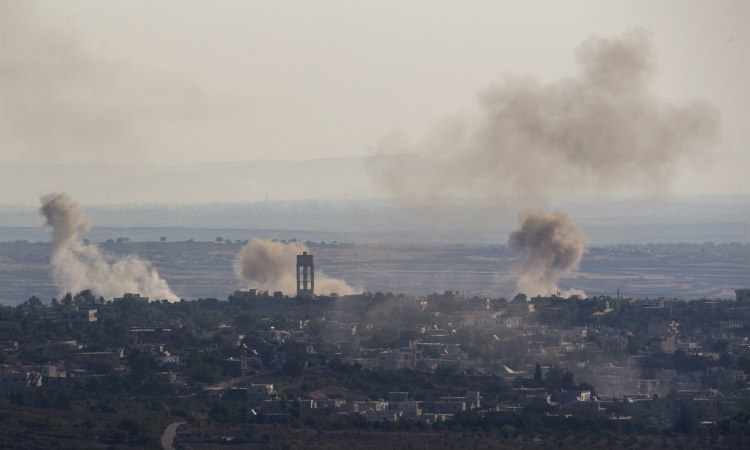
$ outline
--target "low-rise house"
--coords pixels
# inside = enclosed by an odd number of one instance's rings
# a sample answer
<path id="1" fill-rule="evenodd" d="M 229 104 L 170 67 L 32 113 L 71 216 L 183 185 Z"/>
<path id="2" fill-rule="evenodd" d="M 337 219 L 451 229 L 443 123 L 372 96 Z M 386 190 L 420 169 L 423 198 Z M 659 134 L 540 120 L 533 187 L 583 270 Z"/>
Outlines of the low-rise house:
<path id="1" fill-rule="evenodd" d="M 273 384 L 254 384 L 254 383 L 247 387 L 247 400 L 250 405 L 255 405 L 260 403 L 265 400 L 269 400 L 275 396 L 276 392 L 274 388 Z"/>
<path id="2" fill-rule="evenodd" d="M 99 352 L 85 352 L 75 353 L 73 356 L 73 360 L 78 363 L 88 366 L 90 369 L 97 365 L 102 365 L 114 369 L 120 369 L 122 366 L 122 360 L 124 357 L 124 349 L 120 348 L 115 350 Z"/>
<path id="3" fill-rule="evenodd" d="M 12 353 L 17 351 L 19 347 L 17 341 L 0 341 L 0 351 L 4 352 L 5 353 Z"/>
<path id="4" fill-rule="evenodd" d="M 452 418 L 453 414 L 446 414 L 428 413 L 424 413 L 419 416 L 419 420 L 431 425 L 437 422 L 444 422 Z"/>
<path id="5" fill-rule="evenodd" d="M 66 375 L 65 371 L 60 369 L 57 365 L 46 365 L 41 367 L 41 376 L 47 379 L 50 378 L 56 378 L 65 377 Z"/>
<path id="6" fill-rule="evenodd" d="M 362 415 L 365 420 L 369 422 L 395 422 L 401 417 L 401 413 L 399 411 L 377 410 L 368 410 L 362 413 Z"/>
<path id="7" fill-rule="evenodd" d="M 629 340 L 627 336 L 623 335 L 616 335 L 612 336 L 600 336 L 598 342 L 599 348 L 605 350 L 618 350 L 627 348 Z"/>
<path id="8" fill-rule="evenodd" d="M 432 401 L 430 402 L 426 401 L 422 403 L 423 410 L 431 413 L 442 414 L 453 414 L 467 410 L 465 401 Z"/>
<path id="9" fill-rule="evenodd" d="M 648 347 L 651 351 L 669 353 L 674 353 L 677 349 L 677 344 L 675 335 L 668 335 L 666 336 L 662 336 L 650 339 L 648 343 Z"/>
<path id="10" fill-rule="evenodd" d="M 323 408 L 342 409 L 347 403 L 346 399 L 336 398 L 329 398 L 327 399 L 318 399 L 316 402 L 318 408 Z"/>
<path id="11" fill-rule="evenodd" d="M 533 401 L 537 399 L 542 399 L 544 402 L 549 403 L 551 402 L 551 396 L 548 392 L 546 388 L 533 388 L 522 387 L 518 388 L 513 388 L 512 391 L 516 394 L 519 406 L 525 406 Z"/>
<path id="12" fill-rule="evenodd" d="M 516 328 L 522 326 L 522 318 L 518 316 L 507 316 L 502 318 L 498 321 L 501 328 Z"/>
<path id="13" fill-rule="evenodd" d="M 588 328 L 579 326 L 578 327 L 574 327 L 567 329 L 560 329 L 560 335 L 565 336 L 569 338 L 576 339 L 582 339 L 587 337 Z"/>
<path id="14" fill-rule="evenodd" d="M 172 328 L 166 328 L 157 327 L 153 328 L 133 328 L 129 330 L 130 338 L 132 339 L 132 343 L 137 346 L 149 344 L 161 344 L 166 341 L 167 336 L 172 332 Z"/>
<path id="15" fill-rule="evenodd" d="M 422 359 L 422 352 L 414 343 L 408 347 L 397 349 L 385 350 L 378 353 L 378 368 L 382 370 L 393 370 L 408 369 L 415 370 Z"/>
<path id="16" fill-rule="evenodd" d="M 76 340 L 67 340 L 63 341 L 55 341 L 44 343 L 23 344 L 23 348 L 30 350 L 33 352 L 39 352 L 44 359 L 55 360 L 61 359 L 67 356 L 71 353 L 82 350 L 84 345 L 78 344 Z"/>
<path id="17" fill-rule="evenodd" d="M 654 322 L 648 324 L 648 333 L 649 337 L 657 337 L 664 336 L 675 335 L 679 333 L 679 323 L 674 321 L 668 321 L 670 322 L 663 321 L 665 322 Z"/>
<path id="18" fill-rule="evenodd" d="M 142 296 L 137 293 L 126 293 L 122 296 L 124 297 L 114 298 L 113 301 L 114 302 L 130 301 L 137 302 L 148 303 L 150 300 L 150 298 L 146 296 Z"/>
<path id="19" fill-rule="evenodd" d="M 164 351 L 160 354 L 156 355 L 155 359 L 158 365 L 162 366 L 170 364 L 175 365 L 179 365 L 181 360 L 179 355 L 169 353 L 171 352 Z"/>
<path id="20" fill-rule="evenodd" d="M 154 380 L 161 384 L 177 384 L 178 377 L 176 373 L 171 372 L 158 372 L 154 374 Z"/>
<path id="21" fill-rule="evenodd" d="M 281 348 L 282 351 L 286 353 L 288 357 L 304 362 L 305 367 L 316 365 L 320 362 L 320 354 L 315 350 L 315 346 L 312 342 L 298 341 L 285 343 Z"/>
<path id="22" fill-rule="evenodd" d="M 506 311 L 505 310 L 487 314 L 486 312 L 476 314 L 475 321 L 475 326 L 479 329 L 483 331 L 489 331 L 494 330 L 499 328 L 503 328 L 503 324 L 505 321 L 506 315 Z"/>
<path id="23" fill-rule="evenodd" d="M 586 402 L 591 400 L 591 390 L 561 390 L 552 394 L 552 401 L 558 403 Z"/>
<path id="24" fill-rule="evenodd" d="M 387 401 L 381 400 L 375 401 L 357 401 L 351 403 L 352 411 L 355 412 L 378 411 L 386 411 L 389 405 Z"/>
<path id="25" fill-rule="evenodd" d="M 42 385 L 42 375 L 36 372 L 10 370 L 5 372 L 0 372 L 0 390 L 23 389 L 31 387 L 38 387 Z"/>
<path id="26" fill-rule="evenodd" d="M 79 309 L 77 306 L 72 309 L 64 309 L 58 312 L 57 318 L 61 322 L 74 324 L 81 323 L 97 322 L 96 312 L 97 314 L 97 309 Z"/>
<path id="27" fill-rule="evenodd" d="M 271 328 L 263 331 L 263 339 L 269 342 L 278 344 L 286 342 L 290 337 L 292 333 L 287 330 L 278 330 Z"/>
<path id="28" fill-rule="evenodd" d="M 404 417 L 415 418 L 421 415 L 422 412 L 421 407 L 421 402 L 409 399 L 407 392 L 389 392 L 388 397 L 390 410 L 399 411 Z"/>

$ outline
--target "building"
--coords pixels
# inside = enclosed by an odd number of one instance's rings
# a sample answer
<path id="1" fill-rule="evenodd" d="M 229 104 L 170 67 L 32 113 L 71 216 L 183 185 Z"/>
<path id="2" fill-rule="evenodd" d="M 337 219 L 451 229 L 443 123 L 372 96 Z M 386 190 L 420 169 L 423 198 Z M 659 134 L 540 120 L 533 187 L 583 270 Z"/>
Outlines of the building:
<path id="1" fill-rule="evenodd" d="M 522 321 L 521 317 L 513 316 L 508 317 L 501 317 L 498 323 L 501 328 L 516 328 L 521 326 Z"/>
<path id="2" fill-rule="evenodd" d="M 422 359 L 422 350 L 415 345 L 409 345 L 411 346 L 399 349 L 392 349 L 380 351 L 378 355 L 378 368 L 382 370 L 395 370 L 406 369 L 415 370 Z"/>
<path id="3" fill-rule="evenodd" d="M 130 301 L 145 302 L 147 303 L 150 301 L 149 297 L 145 297 L 138 294 L 129 293 L 125 293 L 122 297 L 112 299 L 116 302 L 126 301 Z"/>
<path id="4" fill-rule="evenodd" d="M 168 364 L 172 364 L 176 365 L 180 364 L 180 355 L 171 354 L 167 351 L 163 351 L 155 357 L 156 361 L 159 366 L 163 366 Z"/>
<path id="5" fill-rule="evenodd" d="M 97 314 L 97 309 L 84 309 L 80 310 L 76 307 L 73 309 L 66 309 L 59 312 L 58 318 L 60 322 L 73 323 L 86 323 L 93 322 L 97 321 L 96 312 Z"/>
<path id="6" fill-rule="evenodd" d="M 247 389 L 247 400 L 251 405 L 255 405 L 263 401 L 272 399 L 272 398 L 276 393 L 273 384 L 251 384 Z"/>
<path id="7" fill-rule="evenodd" d="M 42 385 L 42 378 L 41 374 L 35 372 L 17 371 L 6 372 L 0 373 L 0 390 L 22 389 L 30 387 L 38 387 Z"/>
<path id="8" fill-rule="evenodd" d="M 648 333 L 649 337 L 655 337 L 668 336 L 675 335 L 679 333 L 679 323 L 674 321 L 666 322 L 657 322 L 648 324 Z"/>
<path id="9" fill-rule="evenodd" d="M 114 369 L 119 369 L 122 365 L 122 359 L 124 359 L 124 349 L 119 348 L 111 351 L 93 352 L 85 352 L 75 353 L 73 356 L 75 362 L 81 364 L 85 365 L 90 368 L 90 369 L 100 365 Z"/>
<path id="10" fill-rule="evenodd" d="M 297 296 L 312 297 L 314 294 L 314 266 L 313 255 L 308 254 L 307 252 L 303 252 L 301 255 L 297 255 L 296 273 L 297 275 Z"/>
<path id="11" fill-rule="evenodd" d="M 629 340 L 627 336 L 621 335 L 616 335 L 614 336 L 603 336 L 599 337 L 599 348 L 605 350 L 616 349 L 614 350 L 627 348 Z"/>

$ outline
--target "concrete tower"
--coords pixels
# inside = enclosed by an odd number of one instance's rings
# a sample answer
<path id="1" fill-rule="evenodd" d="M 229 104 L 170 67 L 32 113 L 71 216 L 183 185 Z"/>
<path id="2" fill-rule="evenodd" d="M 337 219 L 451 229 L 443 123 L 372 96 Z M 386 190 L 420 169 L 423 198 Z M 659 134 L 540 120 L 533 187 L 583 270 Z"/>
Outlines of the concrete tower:
<path id="1" fill-rule="evenodd" d="M 296 274 L 297 272 L 297 296 L 307 296 L 312 297 L 314 294 L 314 267 L 313 256 L 304 251 L 301 255 L 297 255 Z"/>

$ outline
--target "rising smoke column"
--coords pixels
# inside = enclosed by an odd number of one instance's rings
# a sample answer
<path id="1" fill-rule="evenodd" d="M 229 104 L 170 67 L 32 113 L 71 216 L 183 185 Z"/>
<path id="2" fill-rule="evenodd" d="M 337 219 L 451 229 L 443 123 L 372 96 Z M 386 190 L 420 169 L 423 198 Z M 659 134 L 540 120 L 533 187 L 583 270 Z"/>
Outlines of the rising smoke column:
<path id="1" fill-rule="evenodd" d="M 305 245 L 298 243 L 287 243 L 254 238 L 241 248 L 234 261 L 234 270 L 238 279 L 247 282 L 249 287 L 273 291 L 281 291 L 290 295 L 296 294 L 296 259 L 297 255 L 309 250 Z M 346 295 L 361 291 L 350 286 L 345 281 L 327 277 L 319 270 L 315 271 L 315 289 L 317 293 L 324 294 L 336 293 L 340 295 Z"/>
<path id="2" fill-rule="evenodd" d="M 620 38 L 589 38 L 577 50 L 578 75 L 545 84 L 528 77 L 506 77 L 480 94 L 478 115 L 442 121 L 426 139 L 413 145 L 400 144 L 398 139 L 385 140 L 380 149 L 382 154 L 415 153 L 413 158 L 371 158 L 368 167 L 371 176 L 378 185 L 399 199 L 425 200 L 439 203 L 452 196 L 469 196 L 494 206 L 507 199 L 545 200 L 552 194 L 624 191 L 657 192 L 668 185 L 669 175 L 682 156 L 703 149 L 713 142 L 718 130 L 718 113 L 711 105 L 697 101 L 677 106 L 662 99 L 648 86 L 656 63 L 649 36 L 644 32 L 635 31 Z"/>
<path id="3" fill-rule="evenodd" d="M 91 223 L 80 206 L 67 195 L 63 193 L 50 193 L 41 197 L 40 214 L 46 218 L 45 226 L 51 229 L 53 241 L 52 265 L 55 282 L 62 293 L 68 292 L 75 293 L 89 288 L 97 294 L 107 298 L 115 298 L 127 293 L 138 293 L 153 299 L 179 300 L 150 264 L 133 255 L 120 258 L 104 254 L 97 246 L 85 243 L 79 238 L 78 233 L 91 228 Z"/>
<path id="4" fill-rule="evenodd" d="M 671 173 L 684 155 L 704 150 L 715 140 L 719 124 L 718 112 L 711 105 L 698 101 L 677 105 L 664 101 L 649 86 L 656 63 L 650 39 L 646 32 L 635 31 L 618 38 L 592 37 L 579 46 L 575 55 L 579 70 L 575 76 L 544 84 L 529 77 L 506 77 L 480 94 L 478 115 L 444 120 L 425 140 L 409 146 L 398 139 L 384 141 L 377 156 L 370 159 L 368 169 L 373 180 L 397 199 L 418 206 L 425 200 L 432 206 L 439 206 L 452 197 L 469 197 L 484 203 L 490 213 L 510 198 L 544 204 L 550 197 L 582 192 L 595 195 L 641 192 L 649 194 L 662 191 L 668 185 Z M 563 214 L 537 212 L 524 214 L 521 228 L 509 237 L 512 247 L 530 251 L 518 283 L 519 289 L 528 294 L 550 294 L 556 291 L 556 281 L 579 263 L 586 240 L 583 231 Z M 384 158 L 380 155 L 409 153 L 410 157 Z"/>
<path id="5" fill-rule="evenodd" d="M 527 256 L 521 267 L 521 274 L 517 284 L 518 290 L 530 296 L 555 294 L 558 290 L 557 281 L 577 266 L 584 252 L 588 237 L 581 227 L 562 212 L 551 213 L 541 210 L 529 210 L 521 213 L 518 218 L 520 227 L 510 234 L 509 245 L 513 249 L 527 252 Z"/>

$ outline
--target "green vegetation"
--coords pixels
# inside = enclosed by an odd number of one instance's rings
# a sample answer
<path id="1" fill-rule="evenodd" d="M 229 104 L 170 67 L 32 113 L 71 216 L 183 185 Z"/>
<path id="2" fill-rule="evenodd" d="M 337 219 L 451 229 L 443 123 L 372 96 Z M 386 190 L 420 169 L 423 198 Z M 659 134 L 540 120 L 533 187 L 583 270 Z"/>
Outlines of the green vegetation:
<path id="1" fill-rule="evenodd" d="M 534 369 L 515 375 L 500 371 L 493 373 L 447 364 L 428 370 L 374 370 L 356 362 L 362 353 L 407 347 L 424 336 L 424 329 L 448 311 L 493 312 L 527 305 L 527 299 L 470 299 L 458 305 L 439 295 L 427 303 L 407 302 L 403 296 L 379 293 L 342 298 L 276 299 L 265 296 L 232 296 L 226 302 L 211 298 L 192 301 L 149 303 L 133 298 L 108 303 L 85 291 L 49 305 L 34 297 L 16 307 L 0 307 L 0 341 L 19 344 L 0 353 L 2 363 L 45 367 L 56 364 L 71 376 L 47 378 L 41 387 L 5 390 L 0 396 L 4 426 L 0 434 L 0 448 L 56 448 L 53 439 L 60 436 L 61 448 L 155 448 L 166 423 L 188 421 L 184 429 L 216 435 L 222 431 L 250 427 L 258 430 L 257 442 L 270 448 L 295 447 L 306 441 L 320 442 L 320 448 L 346 447 L 371 448 L 368 439 L 383 443 L 399 436 L 400 448 L 486 448 L 519 445 L 530 448 L 568 447 L 655 448 L 708 445 L 712 448 L 746 447 L 750 440 L 747 411 L 718 402 L 681 409 L 686 397 L 674 390 L 659 400 L 654 408 L 675 419 L 663 426 L 630 420 L 633 409 L 624 402 L 610 402 L 604 407 L 593 401 L 549 401 L 546 397 L 568 392 L 598 394 L 592 385 L 580 381 L 580 373 L 556 364 L 557 355 L 531 365 Z M 719 323 L 730 319 L 734 302 L 672 302 L 669 308 L 646 309 L 616 300 L 561 301 L 527 314 L 525 320 L 538 328 L 564 328 L 596 326 L 631 331 L 627 347 L 599 350 L 596 336 L 578 338 L 581 350 L 566 357 L 569 361 L 614 360 L 638 353 L 642 378 L 652 379 L 657 371 L 670 370 L 678 374 L 701 372 L 701 387 L 732 395 L 746 391 L 750 360 L 747 348 L 737 349 L 729 337 L 721 338 Z M 456 412 L 450 419 L 433 423 L 405 417 L 395 422 L 374 422 L 355 412 L 305 406 L 304 399 L 346 398 L 363 401 L 385 399 L 393 392 L 404 392 L 411 400 L 428 404 L 480 391 L 482 407 Z M 499 361 L 529 361 L 529 337 L 512 329 L 486 330 L 474 323 L 438 335 L 442 345 L 453 346 L 474 361 L 501 368 Z M 647 351 L 649 323 L 675 321 L 687 334 L 705 333 L 704 353 Z M 251 383 L 272 384 L 279 395 L 277 409 L 263 409 L 231 396 L 227 388 Z M 59 320 L 59 311 L 74 306 L 97 309 L 97 322 L 69 323 Z M 117 364 L 105 358 L 87 364 L 75 357 L 82 352 L 121 353 Z M 292 329 L 316 347 L 312 353 L 293 345 Z M 181 362 L 158 364 L 157 355 L 180 354 Z M 744 321 L 730 333 L 747 336 L 749 329 Z M 427 345 L 424 353 L 437 360 L 437 351 Z M 358 341 L 366 341 L 369 347 L 360 349 Z M 592 318 L 609 307 L 609 313 Z"/>

